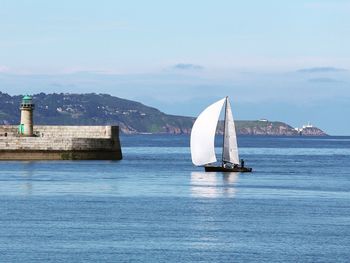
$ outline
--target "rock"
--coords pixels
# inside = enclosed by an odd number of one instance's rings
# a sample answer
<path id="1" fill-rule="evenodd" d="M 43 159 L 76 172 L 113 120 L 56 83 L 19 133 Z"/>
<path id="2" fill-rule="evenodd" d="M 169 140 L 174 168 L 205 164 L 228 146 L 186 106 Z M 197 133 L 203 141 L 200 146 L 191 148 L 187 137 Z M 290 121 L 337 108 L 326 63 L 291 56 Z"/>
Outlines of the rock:
<path id="1" fill-rule="evenodd" d="M 305 136 L 327 136 L 327 134 L 323 131 L 320 129 L 316 127 L 308 127 L 301 130 L 300 135 Z"/>

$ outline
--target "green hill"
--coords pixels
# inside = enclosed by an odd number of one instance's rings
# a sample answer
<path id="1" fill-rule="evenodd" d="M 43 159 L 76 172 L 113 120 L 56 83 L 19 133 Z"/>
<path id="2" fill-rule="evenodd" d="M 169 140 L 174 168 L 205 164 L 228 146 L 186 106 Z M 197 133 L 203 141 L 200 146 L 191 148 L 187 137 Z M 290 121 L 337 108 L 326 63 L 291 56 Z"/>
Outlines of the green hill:
<path id="1" fill-rule="evenodd" d="M 145 132 L 143 133 L 184 133 L 189 132 L 193 122 L 193 118 L 168 115 L 154 108 L 146 106 L 138 102 L 123 99 L 106 94 L 55 94 L 48 94 L 42 93 L 33 95 L 33 99 L 36 107 L 34 113 L 34 124 L 59 125 L 119 125 L 123 133 Z M 0 93 L 0 123 L 5 124 L 18 124 L 20 117 L 19 106 L 21 102 L 22 96 L 9 96 L 8 94 Z"/>

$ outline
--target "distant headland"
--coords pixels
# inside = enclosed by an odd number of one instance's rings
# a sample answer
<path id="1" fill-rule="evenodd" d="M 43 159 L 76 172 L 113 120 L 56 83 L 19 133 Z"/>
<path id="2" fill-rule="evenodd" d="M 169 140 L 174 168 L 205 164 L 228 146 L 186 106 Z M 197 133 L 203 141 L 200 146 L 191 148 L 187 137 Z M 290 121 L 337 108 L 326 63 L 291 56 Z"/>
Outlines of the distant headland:
<path id="1" fill-rule="evenodd" d="M 150 133 L 161 134 L 190 134 L 195 117 L 178 116 L 166 114 L 156 109 L 134 101 L 123 99 L 106 94 L 72 94 L 56 93 L 50 94 L 41 93 L 32 95 L 36 105 L 36 109 L 33 116 L 36 124 L 41 125 L 118 125 L 122 134 L 128 134 Z M 263 120 L 255 120 L 235 121 L 237 133 L 239 135 L 296 136 L 300 135 L 307 136 L 327 136 L 325 132 L 318 128 L 310 125 L 305 125 L 302 129 L 295 128 L 283 122 Z M 5 125 L 16 125 L 21 116 L 17 106 L 21 103 L 23 96 L 11 96 L 5 93 L 0 93 L 0 124 Z M 219 123 L 218 132 L 222 131 Z"/>

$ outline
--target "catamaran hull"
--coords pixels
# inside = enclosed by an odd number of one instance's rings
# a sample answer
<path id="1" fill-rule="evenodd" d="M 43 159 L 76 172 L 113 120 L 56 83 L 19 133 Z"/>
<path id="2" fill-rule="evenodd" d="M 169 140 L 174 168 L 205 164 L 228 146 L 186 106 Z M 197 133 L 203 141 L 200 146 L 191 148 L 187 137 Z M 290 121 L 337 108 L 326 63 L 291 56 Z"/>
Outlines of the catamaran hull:
<path id="1" fill-rule="evenodd" d="M 240 167 L 228 168 L 220 166 L 205 166 L 205 172 L 252 172 L 252 168 L 246 167 Z"/>

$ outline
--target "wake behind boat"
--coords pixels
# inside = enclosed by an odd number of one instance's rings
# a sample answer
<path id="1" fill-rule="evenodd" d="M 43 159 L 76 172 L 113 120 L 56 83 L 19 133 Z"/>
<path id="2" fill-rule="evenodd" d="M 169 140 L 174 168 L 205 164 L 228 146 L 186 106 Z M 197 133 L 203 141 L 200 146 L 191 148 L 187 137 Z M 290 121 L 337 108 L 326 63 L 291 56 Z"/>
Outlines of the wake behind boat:
<path id="1" fill-rule="evenodd" d="M 239 161 L 237 142 L 234 120 L 233 117 L 230 103 L 227 97 L 216 102 L 205 109 L 197 118 L 192 128 L 190 144 L 192 160 L 193 164 L 197 166 L 204 166 L 206 172 L 251 172 L 252 168 L 244 167 L 244 160 Z M 220 114 L 225 103 L 225 109 L 224 128 L 223 139 L 222 162 L 220 166 L 214 165 L 217 161 L 215 153 L 215 144 L 214 146 L 216 129 Z"/>

